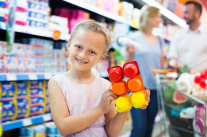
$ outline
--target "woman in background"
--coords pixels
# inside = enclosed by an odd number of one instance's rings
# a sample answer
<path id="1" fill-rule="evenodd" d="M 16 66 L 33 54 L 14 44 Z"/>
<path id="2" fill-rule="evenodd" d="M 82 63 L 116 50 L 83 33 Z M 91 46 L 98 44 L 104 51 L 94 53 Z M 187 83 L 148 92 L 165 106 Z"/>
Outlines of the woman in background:
<path id="1" fill-rule="evenodd" d="M 154 123 L 155 117 L 158 111 L 157 91 L 156 87 L 155 78 L 153 74 L 153 69 L 161 69 L 161 67 L 164 62 L 163 54 L 162 49 L 164 41 L 160 37 L 156 36 L 152 33 L 154 27 L 159 27 L 159 25 L 161 21 L 161 15 L 159 9 L 155 7 L 151 6 L 146 6 L 142 8 L 139 23 L 140 27 L 138 28 L 141 30 L 134 33 L 129 36 L 129 39 L 135 43 L 134 45 L 132 44 L 128 45 L 126 49 L 126 62 L 132 61 L 134 60 L 138 62 L 139 67 L 143 81 L 144 85 L 150 89 L 151 91 L 150 100 L 148 108 L 144 110 L 136 109 L 132 108 L 131 113 L 133 123 L 133 127 L 131 133 L 131 137 L 151 137 Z"/>

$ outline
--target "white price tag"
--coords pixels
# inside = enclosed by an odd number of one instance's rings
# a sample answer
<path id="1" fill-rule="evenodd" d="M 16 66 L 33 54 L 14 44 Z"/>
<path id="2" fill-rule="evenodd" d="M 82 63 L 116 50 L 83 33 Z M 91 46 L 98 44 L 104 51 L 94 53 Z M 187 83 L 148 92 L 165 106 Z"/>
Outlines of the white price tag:
<path id="1" fill-rule="evenodd" d="M 52 114 L 47 114 L 43 116 L 44 121 L 47 121 L 52 120 L 51 115 Z"/>
<path id="2" fill-rule="evenodd" d="M 30 119 L 24 119 L 23 121 L 23 125 L 26 126 L 32 125 L 32 123 Z"/>
<path id="3" fill-rule="evenodd" d="M 10 80 L 13 81 L 17 80 L 16 75 L 14 74 L 7 74 L 7 80 L 10 81 Z"/>
<path id="4" fill-rule="evenodd" d="M 52 75 L 48 73 L 48 74 L 43 75 L 45 76 L 45 79 L 49 79 L 53 76 Z"/>
<path id="5" fill-rule="evenodd" d="M 37 75 L 33 73 L 29 74 L 29 80 L 37 80 Z"/>

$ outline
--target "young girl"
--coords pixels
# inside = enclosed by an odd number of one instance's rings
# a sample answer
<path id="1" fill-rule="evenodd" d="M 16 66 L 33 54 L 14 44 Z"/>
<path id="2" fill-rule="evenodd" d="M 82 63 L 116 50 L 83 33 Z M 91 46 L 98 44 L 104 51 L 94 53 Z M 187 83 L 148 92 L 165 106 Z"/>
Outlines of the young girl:
<path id="1" fill-rule="evenodd" d="M 119 134 L 124 124 L 128 112 L 117 113 L 115 109 L 115 103 L 114 99 L 117 97 L 113 93 L 110 88 L 110 83 L 106 80 L 98 76 L 93 74 L 91 70 L 96 64 L 104 58 L 109 47 L 110 42 L 110 38 L 108 33 L 104 28 L 94 21 L 90 20 L 86 20 L 76 25 L 71 34 L 68 46 L 69 46 L 69 56 L 71 63 L 72 67 L 69 71 L 62 75 L 53 77 L 49 82 L 49 99 L 51 110 L 52 116 L 56 126 L 62 136 L 73 137 L 117 137 Z M 147 95 L 146 97 L 149 101 L 149 90 L 146 90 Z"/>

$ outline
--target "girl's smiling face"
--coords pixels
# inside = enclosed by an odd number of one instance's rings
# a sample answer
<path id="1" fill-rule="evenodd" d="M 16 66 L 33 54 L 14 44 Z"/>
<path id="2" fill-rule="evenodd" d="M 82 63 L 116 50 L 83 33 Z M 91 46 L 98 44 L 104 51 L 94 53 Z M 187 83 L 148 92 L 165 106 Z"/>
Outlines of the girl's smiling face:
<path id="1" fill-rule="evenodd" d="M 71 41 L 71 43 L 69 43 L 69 56 L 71 63 L 72 67 L 76 68 L 75 69 L 75 70 L 82 71 L 91 71 L 92 67 L 96 65 L 98 62 L 102 60 L 105 55 L 106 46 L 105 39 L 105 38 L 103 34 L 90 31 L 86 30 L 78 30 L 78 32 L 76 33 Z"/>

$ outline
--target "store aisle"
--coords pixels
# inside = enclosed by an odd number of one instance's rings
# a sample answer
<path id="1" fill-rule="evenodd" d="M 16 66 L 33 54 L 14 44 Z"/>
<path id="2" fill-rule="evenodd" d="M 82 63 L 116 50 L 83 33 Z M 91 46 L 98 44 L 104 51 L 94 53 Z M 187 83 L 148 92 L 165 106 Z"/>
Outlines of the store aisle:
<path id="1" fill-rule="evenodd" d="M 162 121 L 159 122 L 154 125 L 153 136 L 151 137 L 166 137 L 166 133 L 164 131 L 164 127 L 162 123 Z M 119 136 L 120 137 L 129 137 L 130 136 L 130 132 L 132 127 L 131 126 L 131 120 L 128 120 L 125 125 L 122 131 Z"/>

